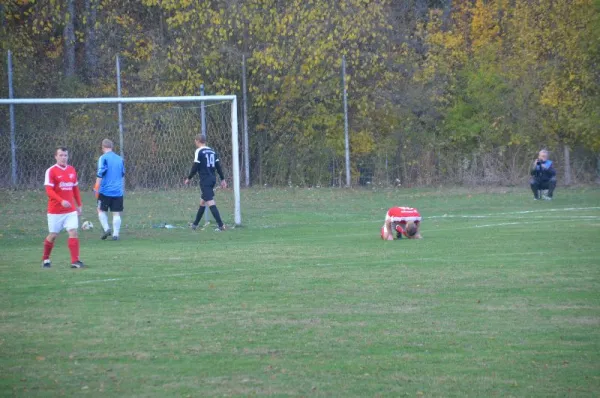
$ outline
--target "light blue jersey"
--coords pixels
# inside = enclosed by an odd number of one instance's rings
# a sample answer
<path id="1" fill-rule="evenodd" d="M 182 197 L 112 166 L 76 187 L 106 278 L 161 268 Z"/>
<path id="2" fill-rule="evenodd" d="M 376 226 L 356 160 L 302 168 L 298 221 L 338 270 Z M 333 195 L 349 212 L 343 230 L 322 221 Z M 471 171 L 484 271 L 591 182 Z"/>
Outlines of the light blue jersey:
<path id="1" fill-rule="evenodd" d="M 110 197 L 119 197 L 124 196 L 124 179 L 125 169 L 123 159 L 118 155 L 112 151 L 110 151 L 103 154 L 98 160 L 97 175 L 98 178 L 102 178 L 101 184 L 99 189 L 99 193 Z"/>

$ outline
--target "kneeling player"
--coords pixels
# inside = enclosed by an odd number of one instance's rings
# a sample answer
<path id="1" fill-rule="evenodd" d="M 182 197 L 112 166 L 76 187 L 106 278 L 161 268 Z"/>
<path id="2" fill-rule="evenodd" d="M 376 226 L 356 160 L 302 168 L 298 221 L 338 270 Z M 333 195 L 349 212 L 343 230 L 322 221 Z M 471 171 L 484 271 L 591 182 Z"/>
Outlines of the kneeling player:
<path id="1" fill-rule="evenodd" d="M 385 240 L 394 240 L 394 231 L 396 234 L 396 238 L 400 239 L 404 236 L 409 239 L 421 239 L 422 237 L 419 232 L 420 224 L 422 218 L 417 209 L 409 207 L 394 207 L 389 209 L 386 215 L 384 224 L 381 230 L 381 237 Z"/>

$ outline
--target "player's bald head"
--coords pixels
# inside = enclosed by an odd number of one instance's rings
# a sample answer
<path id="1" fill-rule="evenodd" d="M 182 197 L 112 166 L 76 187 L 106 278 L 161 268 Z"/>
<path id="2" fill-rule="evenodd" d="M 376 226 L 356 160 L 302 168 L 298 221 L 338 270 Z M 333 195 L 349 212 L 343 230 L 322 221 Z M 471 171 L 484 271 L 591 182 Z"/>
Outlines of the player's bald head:
<path id="1" fill-rule="evenodd" d="M 407 236 L 410 238 L 414 237 L 417 233 L 418 232 L 418 228 L 416 224 L 412 221 L 407 223 L 406 230 Z"/>

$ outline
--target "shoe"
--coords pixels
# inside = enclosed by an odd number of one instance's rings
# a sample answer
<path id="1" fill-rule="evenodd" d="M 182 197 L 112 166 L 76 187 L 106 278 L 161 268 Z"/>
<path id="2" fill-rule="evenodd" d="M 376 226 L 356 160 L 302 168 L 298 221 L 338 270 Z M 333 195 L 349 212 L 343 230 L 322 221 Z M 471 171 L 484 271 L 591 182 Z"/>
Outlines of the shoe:
<path id="1" fill-rule="evenodd" d="M 540 200 L 540 198 L 536 197 L 534 197 L 535 202 L 536 201 Z"/>
<path id="2" fill-rule="evenodd" d="M 119 236 L 113 236 L 112 239 L 113 241 L 117 241 L 120 240 Z"/>
<path id="3" fill-rule="evenodd" d="M 543 197 L 542 195 L 542 199 L 544 200 L 551 201 L 552 199 L 552 197 L 544 195 Z"/>
<path id="4" fill-rule="evenodd" d="M 48 259 L 44 260 L 43 259 L 42 268 L 51 268 L 51 261 Z"/>
<path id="5" fill-rule="evenodd" d="M 106 240 L 110 235 L 111 237 L 112 233 L 111 229 L 108 229 L 108 230 L 104 232 L 105 233 L 101 236 L 101 240 Z"/>
<path id="6" fill-rule="evenodd" d="M 78 260 L 71 264 L 71 268 L 77 269 L 82 268 L 84 267 L 84 263 Z"/>
<path id="7" fill-rule="evenodd" d="M 223 226 L 217 227 L 215 230 L 215 232 L 221 232 L 226 230 L 226 228 L 224 224 Z"/>
<path id="8" fill-rule="evenodd" d="M 196 224 L 192 224 L 194 223 L 190 224 L 190 228 L 194 231 L 196 231 L 198 227 L 198 225 Z"/>

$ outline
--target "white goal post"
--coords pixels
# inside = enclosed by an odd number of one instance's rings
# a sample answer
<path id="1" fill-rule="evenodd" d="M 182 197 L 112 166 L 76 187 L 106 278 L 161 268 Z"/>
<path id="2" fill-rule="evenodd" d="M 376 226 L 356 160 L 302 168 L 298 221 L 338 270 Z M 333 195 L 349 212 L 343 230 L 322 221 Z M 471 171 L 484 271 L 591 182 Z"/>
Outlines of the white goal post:
<path id="1" fill-rule="evenodd" d="M 231 144 L 232 154 L 231 158 L 232 166 L 232 174 L 234 197 L 234 221 L 237 226 L 241 224 L 240 181 L 239 149 L 237 111 L 237 97 L 234 95 L 210 95 L 208 96 L 184 96 L 162 97 L 109 97 L 87 98 L 18 98 L 0 99 L 0 105 L 6 105 L 10 106 L 11 124 L 11 129 L 14 130 L 14 113 L 13 109 L 15 105 L 36 105 L 53 104 L 57 105 L 80 104 L 123 104 L 164 103 L 219 102 L 229 102 L 231 105 Z"/>

